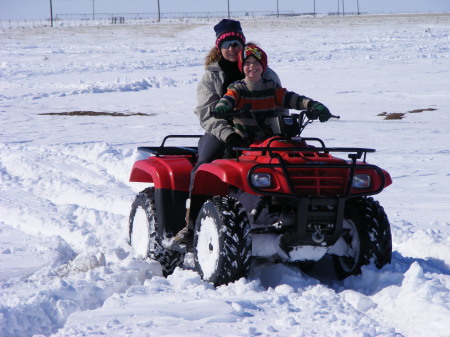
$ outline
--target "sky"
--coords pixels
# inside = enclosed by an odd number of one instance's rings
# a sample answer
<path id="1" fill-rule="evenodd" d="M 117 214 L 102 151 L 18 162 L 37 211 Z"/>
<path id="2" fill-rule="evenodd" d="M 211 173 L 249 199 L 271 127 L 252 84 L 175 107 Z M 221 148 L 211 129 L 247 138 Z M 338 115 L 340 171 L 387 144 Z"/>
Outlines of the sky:
<path id="1" fill-rule="evenodd" d="M 357 12 L 358 4 L 360 12 L 369 13 L 385 13 L 450 12 L 450 1 L 446 0 L 300 0 L 248 0 L 244 1 L 232 0 L 218 0 L 214 1 L 206 0 L 185 1 L 181 0 L 159 0 L 160 9 L 162 13 L 166 12 L 215 12 L 219 11 L 228 12 L 228 2 L 231 11 L 276 11 L 278 6 L 279 11 L 289 11 L 298 13 L 313 12 L 315 3 L 316 13 L 325 13 L 342 11 L 342 6 L 348 12 Z M 50 15 L 50 1 L 52 1 L 53 15 L 74 14 L 85 14 L 90 17 L 93 13 L 141 13 L 158 12 L 158 0 L 131 0 L 125 1 L 117 0 L 0 0 L 0 20 L 18 20 L 27 19 L 32 20 L 48 19 Z"/>

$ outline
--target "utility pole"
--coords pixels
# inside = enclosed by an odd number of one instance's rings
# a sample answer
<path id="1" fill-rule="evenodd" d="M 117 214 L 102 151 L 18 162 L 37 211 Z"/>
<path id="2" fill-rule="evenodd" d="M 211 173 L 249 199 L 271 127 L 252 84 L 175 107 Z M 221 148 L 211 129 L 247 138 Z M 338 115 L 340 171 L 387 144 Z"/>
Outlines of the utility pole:
<path id="1" fill-rule="evenodd" d="M 340 10 L 340 0 L 338 0 L 338 9 L 337 13 L 339 16 Z"/>
<path id="2" fill-rule="evenodd" d="M 95 20 L 95 0 L 92 0 L 92 20 Z"/>
<path id="3" fill-rule="evenodd" d="M 230 19 L 230 7 L 229 0 L 227 1 L 228 3 L 228 19 Z"/>
<path id="4" fill-rule="evenodd" d="M 50 15 L 51 27 L 53 27 L 53 17 L 52 4 L 52 0 L 50 0 Z"/>
<path id="5" fill-rule="evenodd" d="M 357 0 L 357 14 L 360 15 L 359 4 L 359 0 Z"/>
<path id="6" fill-rule="evenodd" d="M 314 18 L 316 14 L 316 1 L 314 0 L 314 10 L 313 14 L 314 12 Z"/>
<path id="7" fill-rule="evenodd" d="M 342 0 L 343 16 L 345 16 L 345 9 L 344 4 L 344 0 Z"/>
<path id="8" fill-rule="evenodd" d="M 159 0 L 157 0 L 158 10 L 158 22 L 162 21 L 161 20 L 160 11 L 160 4 Z"/>
<path id="9" fill-rule="evenodd" d="M 278 0 L 277 1 L 277 18 L 279 18 L 279 5 Z"/>

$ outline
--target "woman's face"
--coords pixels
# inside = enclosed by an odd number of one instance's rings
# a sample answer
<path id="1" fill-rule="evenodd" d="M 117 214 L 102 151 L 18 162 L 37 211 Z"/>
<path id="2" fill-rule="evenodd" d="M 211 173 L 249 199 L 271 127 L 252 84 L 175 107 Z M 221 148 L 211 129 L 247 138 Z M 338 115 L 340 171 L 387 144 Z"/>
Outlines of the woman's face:
<path id="1" fill-rule="evenodd" d="M 225 60 L 232 62 L 237 62 L 238 60 L 238 55 L 240 51 L 241 51 L 243 47 L 241 43 L 237 40 L 232 40 L 230 41 L 226 41 L 222 43 L 221 48 L 221 53 Z"/>

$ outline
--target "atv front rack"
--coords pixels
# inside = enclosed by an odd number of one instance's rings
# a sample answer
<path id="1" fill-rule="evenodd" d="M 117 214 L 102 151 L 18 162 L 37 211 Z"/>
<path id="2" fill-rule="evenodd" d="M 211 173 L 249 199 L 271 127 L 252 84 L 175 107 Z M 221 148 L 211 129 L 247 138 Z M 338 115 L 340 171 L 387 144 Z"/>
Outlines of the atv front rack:
<path id="1" fill-rule="evenodd" d="M 301 194 L 297 191 L 291 175 L 290 170 L 301 169 L 309 170 L 314 169 L 325 171 L 335 169 L 349 170 L 348 179 L 344 183 L 343 193 L 335 196 L 339 198 L 341 197 L 348 198 L 349 196 L 368 195 L 373 195 L 382 191 L 386 184 L 386 179 L 382 170 L 378 166 L 365 163 L 367 153 L 373 153 L 376 149 L 360 148 L 331 148 L 327 147 L 319 148 L 284 148 L 270 147 L 268 148 L 233 148 L 236 150 L 250 152 L 258 152 L 269 153 L 270 157 L 278 159 L 278 163 L 262 164 L 257 164 L 250 169 L 247 176 L 248 185 L 255 193 L 263 195 L 283 197 L 294 197 L 300 200 L 305 197 L 310 197 L 315 195 Z M 306 164 L 290 164 L 285 161 L 280 154 L 276 152 L 306 152 L 323 153 L 338 152 L 349 153 L 348 157 L 351 159 L 351 163 L 341 164 L 320 164 L 316 163 Z M 255 171 L 262 169 L 274 169 L 281 168 L 284 177 L 289 188 L 289 193 L 277 192 L 255 187 L 251 182 L 251 178 Z M 380 178 L 381 183 L 377 188 L 371 191 L 355 192 L 351 193 L 353 179 L 355 175 L 355 171 L 357 167 L 367 170 L 372 170 L 376 171 Z M 363 158 L 364 165 L 358 165 L 357 160 Z M 315 179 L 318 181 L 322 178 L 315 176 L 311 176 L 311 179 Z M 329 189 L 329 186 L 324 187 Z"/>
<path id="2" fill-rule="evenodd" d="M 373 153 L 377 151 L 375 149 L 365 148 L 357 148 L 335 147 L 326 147 L 294 147 L 290 148 L 284 147 L 233 147 L 233 150 L 251 152 L 262 152 L 263 154 L 268 153 L 273 158 L 277 158 L 280 154 L 275 152 L 312 152 L 317 153 L 322 152 L 327 154 L 333 152 L 350 153 L 348 157 L 351 159 L 361 159 L 363 156 L 363 162 L 365 162 L 367 153 Z M 318 138 L 302 138 L 302 140 L 315 140 L 321 142 L 321 144 L 324 144 L 322 140 Z"/>
<path id="3" fill-rule="evenodd" d="M 185 147 L 179 146 L 165 146 L 165 142 L 170 138 L 199 138 L 203 135 L 168 135 L 163 139 L 162 144 L 158 147 L 138 147 L 138 151 L 149 153 L 157 157 L 167 155 L 171 156 L 172 155 L 188 155 L 195 156 L 198 152 L 198 147 L 193 147 L 189 146 Z"/>

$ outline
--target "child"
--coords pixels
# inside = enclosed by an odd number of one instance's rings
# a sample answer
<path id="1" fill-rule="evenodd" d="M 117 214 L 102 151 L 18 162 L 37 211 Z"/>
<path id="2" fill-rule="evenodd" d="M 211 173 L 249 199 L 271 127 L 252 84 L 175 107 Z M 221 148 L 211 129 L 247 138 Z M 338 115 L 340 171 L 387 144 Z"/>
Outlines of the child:
<path id="1" fill-rule="evenodd" d="M 277 84 L 272 80 L 266 80 L 262 78 L 262 74 L 267 68 L 267 55 L 261 48 L 254 44 L 247 44 L 239 55 L 238 60 L 238 64 L 240 71 L 244 73 L 245 79 L 237 81 L 228 86 L 227 91 L 217 104 L 214 110 L 216 117 L 230 112 L 234 109 L 242 109 L 246 104 L 251 104 L 251 110 L 256 117 L 259 112 L 268 111 L 272 111 L 276 109 L 317 110 L 320 122 L 325 122 L 331 117 L 331 113 L 323 104 L 301 95 L 288 91 Z M 257 139 L 263 139 L 272 136 L 270 125 L 262 125 L 252 118 L 240 117 L 233 119 L 234 127 L 236 132 L 227 138 L 227 153 L 230 155 L 234 154 L 229 150 L 233 147 L 245 146 Z"/>

